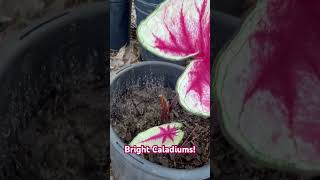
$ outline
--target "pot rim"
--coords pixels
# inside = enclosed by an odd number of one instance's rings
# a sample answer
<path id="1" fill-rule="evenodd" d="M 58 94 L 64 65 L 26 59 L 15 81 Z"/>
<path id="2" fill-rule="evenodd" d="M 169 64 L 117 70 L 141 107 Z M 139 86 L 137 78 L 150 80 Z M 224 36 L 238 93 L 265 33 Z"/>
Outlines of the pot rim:
<path id="1" fill-rule="evenodd" d="M 104 2 L 93 2 L 91 3 L 72 8 L 59 11 L 53 14 L 48 14 L 36 20 L 29 25 L 22 29 L 17 31 L 11 32 L 6 40 L 0 44 L 0 80 L 11 65 L 16 63 L 16 61 L 19 61 L 19 57 L 26 51 L 27 51 L 31 44 L 35 43 L 35 41 L 39 41 L 48 36 L 50 36 L 51 32 L 75 21 L 85 19 L 89 19 L 98 15 L 108 14 L 108 3 Z"/>
<path id="2" fill-rule="evenodd" d="M 124 148 L 123 148 L 125 144 L 123 142 L 115 132 L 110 121 L 110 145 L 115 148 L 115 150 L 123 156 L 126 161 L 130 162 L 130 164 L 140 169 L 146 173 L 151 174 L 147 167 L 152 167 L 158 171 L 152 171 L 152 174 L 161 177 L 170 177 L 170 174 L 174 174 L 179 173 L 179 174 L 184 173 L 186 177 L 189 177 L 191 179 L 197 178 L 200 180 L 210 179 L 210 162 L 203 166 L 198 168 L 190 169 L 180 169 L 170 168 L 156 164 L 142 158 L 135 154 L 128 154 L 124 153 Z M 177 68 L 183 70 L 185 67 L 175 64 L 166 62 L 156 61 L 143 61 L 138 63 L 125 66 L 117 71 L 113 77 L 110 77 L 110 85 L 124 73 L 128 71 L 133 68 L 149 65 L 153 66 L 160 65 L 165 65 Z M 194 174 L 201 175 L 196 177 L 191 176 Z M 112 160 L 112 153 L 110 157 Z"/>

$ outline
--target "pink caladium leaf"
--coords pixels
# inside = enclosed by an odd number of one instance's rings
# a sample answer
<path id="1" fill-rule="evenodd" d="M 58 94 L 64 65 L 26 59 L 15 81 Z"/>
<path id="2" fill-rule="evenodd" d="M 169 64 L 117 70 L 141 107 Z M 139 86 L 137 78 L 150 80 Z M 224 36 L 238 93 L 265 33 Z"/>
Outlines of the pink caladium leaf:
<path id="1" fill-rule="evenodd" d="M 157 55 L 170 60 L 184 60 L 188 58 L 194 58 L 178 81 L 176 89 L 179 95 L 179 101 L 182 106 L 189 111 L 195 114 L 207 117 L 210 116 L 210 34 L 210 0 L 167 0 L 160 5 L 150 16 L 139 25 L 137 32 L 138 38 L 144 48 Z"/>
<path id="2" fill-rule="evenodd" d="M 210 115 L 210 67 L 210 59 L 206 59 L 202 60 L 195 60 L 190 63 L 187 67 L 185 71 L 180 77 L 177 83 L 176 90 L 180 97 L 179 101 L 182 106 L 187 110 L 191 112 L 200 116 L 209 117 Z"/>
<path id="3" fill-rule="evenodd" d="M 173 122 L 174 123 L 164 124 L 160 126 L 153 127 L 145 131 L 140 133 L 131 141 L 129 145 L 132 146 L 138 146 L 138 147 L 142 145 L 151 147 L 157 145 L 157 146 L 161 146 L 163 145 L 167 147 L 171 147 L 172 145 L 176 145 L 180 144 L 183 138 L 184 134 L 184 132 L 180 129 L 183 125 L 181 123 L 177 123 Z"/>
<path id="4" fill-rule="evenodd" d="M 273 97 L 277 98 L 278 102 L 284 106 L 282 110 L 286 117 L 283 120 L 288 130 L 289 137 L 293 138 L 296 148 L 302 148 L 298 146 L 312 145 L 315 152 L 319 153 L 319 163 L 320 161 L 320 64 L 319 57 L 316 56 L 320 49 L 320 27 L 318 24 L 320 2 L 315 0 L 308 2 L 296 0 L 286 3 L 282 3 L 278 0 L 270 0 L 266 18 L 261 20 L 259 24 L 261 30 L 256 31 L 250 38 L 251 48 L 257 50 L 252 50 L 253 61 L 258 67 L 254 77 L 246 92 L 244 100 L 244 104 L 259 91 L 268 91 Z M 267 43 L 272 47 L 270 53 L 262 55 Z M 275 8 L 287 7 L 275 15 Z M 277 30 L 270 31 L 263 28 L 277 27 Z M 307 25 L 304 24 L 306 19 L 308 19 Z M 272 24 L 267 25 L 270 21 Z M 273 139 L 278 141 L 278 138 Z"/>
<path id="5" fill-rule="evenodd" d="M 320 1 L 315 0 L 305 1 L 293 0 L 289 1 L 275 0 L 261 0 L 246 22 L 238 35 L 219 59 L 218 83 L 217 84 L 218 94 L 224 114 L 223 126 L 231 138 L 239 144 L 251 154 L 270 163 L 282 166 L 308 171 L 315 171 L 320 172 L 320 63 L 319 59 L 320 43 L 320 26 L 318 22 L 320 15 Z"/>

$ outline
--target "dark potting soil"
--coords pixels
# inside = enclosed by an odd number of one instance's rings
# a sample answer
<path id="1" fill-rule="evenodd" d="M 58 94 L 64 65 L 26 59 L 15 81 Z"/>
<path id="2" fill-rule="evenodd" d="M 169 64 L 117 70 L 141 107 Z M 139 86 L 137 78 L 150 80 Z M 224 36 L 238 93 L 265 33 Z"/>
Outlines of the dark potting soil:
<path id="1" fill-rule="evenodd" d="M 106 117 L 107 103 L 106 92 L 104 88 L 106 82 L 101 78 L 86 74 L 77 75 L 77 79 L 63 79 L 64 83 L 59 85 L 60 89 L 55 84 L 55 89 L 59 89 L 62 91 L 55 90 L 45 102 L 36 112 L 36 114 L 31 118 L 27 128 L 16 133 L 19 143 L 15 144 L 15 148 L 11 150 L 12 156 L 15 165 L 17 169 L 14 177 L 9 180 L 22 180 L 29 179 L 38 180 L 42 179 L 51 180 L 67 180 L 75 179 L 80 180 L 97 179 L 106 179 L 108 166 L 106 160 L 107 140 L 106 133 L 107 126 Z"/>
<path id="2" fill-rule="evenodd" d="M 269 169 L 258 166 L 255 164 L 227 142 L 223 135 L 221 130 L 220 130 L 218 121 L 214 121 L 212 126 L 213 130 L 211 136 L 211 154 L 212 152 L 211 161 L 211 170 L 213 171 L 215 180 L 317 180 L 301 176 L 287 173 Z"/>
<path id="3" fill-rule="evenodd" d="M 157 86 L 151 86 L 146 88 L 140 88 L 134 87 L 129 89 L 117 102 L 111 112 L 111 120 L 113 128 L 119 137 L 127 144 L 139 133 L 152 127 L 161 125 L 169 122 L 161 120 L 161 116 L 159 95 L 163 95 L 168 99 L 172 99 L 177 94 L 174 90 Z M 180 122 L 184 124 L 184 130 L 185 134 L 180 146 L 190 147 L 195 145 L 197 153 L 195 154 L 145 154 L 141 156 L 150 161 L 170 168 L 187 169 L 197 168 L 203 166 L 209 162 L 209 140 L 210 136 L 209 119 L 202 118 L 191 114 L 187 112 L 178 105 L 174 108 L 175 114 L 174 118 L 170 122 Z"/>

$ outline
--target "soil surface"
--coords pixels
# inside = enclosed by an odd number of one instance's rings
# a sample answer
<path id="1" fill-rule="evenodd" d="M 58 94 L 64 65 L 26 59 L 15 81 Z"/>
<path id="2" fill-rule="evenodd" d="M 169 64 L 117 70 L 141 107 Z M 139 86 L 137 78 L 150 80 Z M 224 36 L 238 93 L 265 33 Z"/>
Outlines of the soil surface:
<path id="1" fill-rule="evenodd" d="M 97 179 L 106 179 L 107 159 L 106 131 L 107 127 L 106 118 L 107 100 L 104 86 L 105 82 L 99 77 L 91 76 L 87 74 L 81 74 L 77 80 L 73 79 L 65 79 L 65 83 L 61 86 L 65 90 L 55 91 L 38 111 L 28 124 L 28 128 L 17 133 L 19 143 L 16 144 L 16 149 L 11 151 L 17 171 L 9 180 L 31 179 L 38 180 L 42 179 L 51 180 L 58 180 L 75 179 L 80 180 Z"/>
<path id="2" fill-rule="evenodd" d="M 127 144 L 139 133 L 152 127 L 164 124 L 169 122 L 161 120 L 160 102 L 159 95 L 164 95 L 168 100 L 173 98 L 176 94 L 176 92 L 168 88 L 158 87 L 152 86 L 154 87 L 140 88 L 134 87 L 128 90 L 117 102 L 111 112 L 111 119 L 112 125 L 119 137 Z M 184 129 L 185 135 L 180 146 L 192 147 L 195 144 L 197 153 L 195 154 L 147 154 L 143 155 L 145 159 L 164 166 L 172 168 L 185 169 L 190 169 L 203 166 L 209 162 L 209 146 L 210 130 L 209 119 L 202 118 L 190 114 L 177 105 L 174 109 L 175 118 L 169 121 L 172 122 L 180 122 L 184 124 Z"/>

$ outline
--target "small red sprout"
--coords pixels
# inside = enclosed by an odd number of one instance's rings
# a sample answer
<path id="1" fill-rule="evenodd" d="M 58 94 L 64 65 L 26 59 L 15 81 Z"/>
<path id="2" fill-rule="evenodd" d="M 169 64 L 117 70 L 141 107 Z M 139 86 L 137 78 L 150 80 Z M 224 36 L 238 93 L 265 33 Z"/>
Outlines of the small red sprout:
<path id="1" fill-rule="evenodd" d="M 161 120 L 165 121 L 172 120 L 174 117 L 174 110 L 173 110 L 176 105 L 177 105 L 178 101 L 178 95 L 177 95 L 171 100 L 167 100 L 167 98 L 163 95 L 158 96 L 160 97 L 161 116 Z"/>

